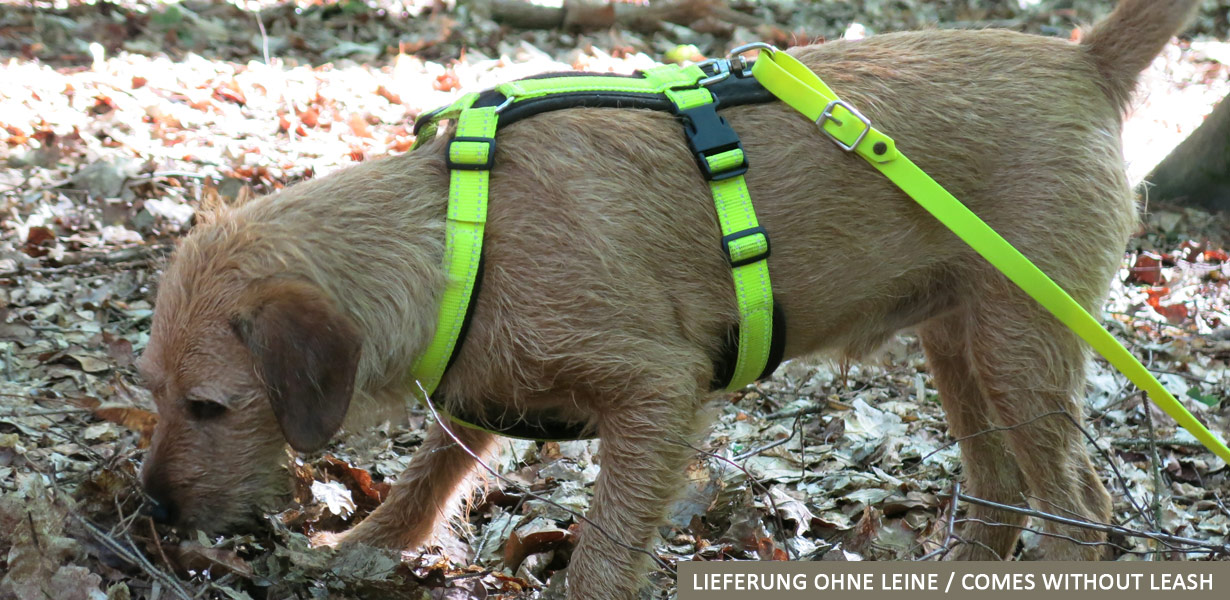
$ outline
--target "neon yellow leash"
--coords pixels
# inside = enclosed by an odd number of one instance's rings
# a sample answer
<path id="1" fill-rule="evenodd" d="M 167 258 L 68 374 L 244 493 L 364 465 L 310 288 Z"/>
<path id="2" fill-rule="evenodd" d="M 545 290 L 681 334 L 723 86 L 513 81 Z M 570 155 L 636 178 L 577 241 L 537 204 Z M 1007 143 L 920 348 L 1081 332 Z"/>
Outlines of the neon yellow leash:
<path id="1" fill-rule="evenodd" d="M 763 49 L 752 68 L 752 75 L 770 92 L 817 124 L 823 133 L 845 150 L 860 155 L 1085 341 L 1137 386 L 1146 391 L 1155 403 L 1222 460 L 1230 463 L 1230 449 L 1201 423 L 1120 343 L 1056 283 L 964 205 L 896 149 L 892 139 L 875 129 L 867 118 L 841 99 L 813 72 L 793 57 L 766 45 L 756 45 Z"/>

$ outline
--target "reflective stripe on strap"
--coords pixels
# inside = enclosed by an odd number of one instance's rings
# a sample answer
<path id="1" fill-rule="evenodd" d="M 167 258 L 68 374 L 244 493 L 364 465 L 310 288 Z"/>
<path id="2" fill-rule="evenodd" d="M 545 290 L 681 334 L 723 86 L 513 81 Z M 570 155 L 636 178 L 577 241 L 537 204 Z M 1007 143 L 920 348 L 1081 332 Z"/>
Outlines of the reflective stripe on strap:
<path id="1" fill-rule="evenodd" d="M 553 94 L 585 92 L 647 93 L 658 94 L 678 87 L 693 86 L 706 75 L 699 66 L 680 67 L 676 65 L 664 65 L 643 71 L 641 77 L 621 77 L 597 75 L 537 78 L 514 81 L 498 85 L 495 90 L 515 101 L 525 100 Z"/>
<path id="2" fill-rule="evenodd" d="M 1230 462 L 1230 449 L 1193 416 L 1144 366 L 1066 292 L 1001 236 L 912 162 L 897 151 L 891 139 L 871 126 L 870 121 L 836 96 L 810 69 L 788 54 L 778 51 L 764 51 L 754 63 L 752 74 L 768 90 L 813 121 L 840 146 L 861 156 L 1085 341 L 1131 381 L 1147 392 L 1154 402 L 1222 460 Z"/>

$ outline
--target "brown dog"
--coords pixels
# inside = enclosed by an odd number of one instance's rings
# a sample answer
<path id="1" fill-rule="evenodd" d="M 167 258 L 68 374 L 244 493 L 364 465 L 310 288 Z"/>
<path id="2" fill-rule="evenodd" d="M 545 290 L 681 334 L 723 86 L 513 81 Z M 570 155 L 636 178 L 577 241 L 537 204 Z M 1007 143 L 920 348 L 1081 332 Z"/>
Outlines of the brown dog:
<path id="1" fill-rule="evenodd" d="M 704 432 L 703 406 L 724 337 L 736 320 L 733 291 L 711 198 L 671 114 L 649 111 L 577 109 L 547 113 L 502 129 L 492 180 L 484 281 L 467 339 L 434 399 L 445 408 L 468 413 L 529 410 L 589 425 L 601 436 L 601 472 L 588 518 L 632 547 L 646 547 L 692 453 L 683 443 Z M 414 388 L 406 373 L 431 336 L 442 285 L 443 220 L 448 178 L 442 137 L 409 154 L 370 162 L 213 215 L 184 240 L 163 278 L 151 339 L 141 364 L 156 397 L 161 418 L 143 474 L 163 520 L 216 530 L 239 525 L 285 487 L 284 448 L 319 449 L 344 425 L 405 403 Z M 955 437 L 960 438 L 970 493 L 1007 504 L 1035 502 L 1049 510 L 1105 522 L 1111 503 L 1070 420 L 1036 417 L 1058 409 L 1079 417 L 1086 351 L 1079 340 L 861 159 L 842 152 L 807 119 L 776 102 L 723 111 L 741 137 L 752 166 L 746 178 L 762 222 L 772 236 L 774 292 L 788 318 L 787 358 L 828 349 L 852 358 L 870 352 L 900 328 L 918 327 Z M 1118 144 L 1122 113 L 1137 77 L 1198 4 L 1195 0 L 1126 0 L 1079 43 L 999 31 L 902 33 L 800 48 L 791 51 L 898 143 L 899 147 L 1091 310 L 1099 306 L 1137 216 Z M 411 548 L 427 538 L 475 462 L 436 427 L 384 505 L 347 535 L 346 541 Z M 573 597 L 626 599 L 636 591 L 644 558 L 585 526 L 569 572 Z M 1011 554 L 1017 529 L 972 525 L 960 558 L 995 558 Z M 1096 559 L 1096 548 L 1050 537 L 1041 542 L 1050 559 Z M 479 453 L 492 445 L 492 434 L 456 428 L 467 445 Z M 1019 525 L 1022 517 L 972 506 L 970 517 Z M 1048 531 L 1084 541 L 1101 539 L 1095 532 L 1047 523 Z"/>

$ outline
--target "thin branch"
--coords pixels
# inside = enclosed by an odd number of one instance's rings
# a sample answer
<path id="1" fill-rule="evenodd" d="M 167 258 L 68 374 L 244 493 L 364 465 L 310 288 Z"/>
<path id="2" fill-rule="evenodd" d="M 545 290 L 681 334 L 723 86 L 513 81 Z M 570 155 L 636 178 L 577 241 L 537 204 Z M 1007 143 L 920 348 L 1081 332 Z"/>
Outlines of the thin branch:
<path id="1" fill-rule="evenodd" d="M 76 519 L 94 538 L 121 558 L 133 565 L 139 567 L 169 588 L 184 600 L 192 600 L 196 596 L 190 593 L 180 584 L 179 580 L 163 572 L 154 565 L 140 552 L 134 552 L 99 528 L 85 518 L 70 511 L 69 515 Z"/>
<path id="2" fill-rule="evenodd" d="M 1131 439 L 1112 440 L 1111 445 L 1120 448 L 1135 450 L 1144 450 L 1148 449 L 1155 444 L 1161 447 L 1190 448 L 1197 448 L 1201 449 L 1205 448 L 1204 444 L 1198 441 L 1192 440 L 1171 439 L 1155 440 L 1144 438 L 1133 438 Z"/>
<path id="3" fill-rule="evenodd" d="M 956 516 L 958 507 L 958 503 L 961 492 L 961 485 L 958 480 L 953 486 L 952 500 L 950 504 L 947 526 L 947 533 L 944 542 L 936 549 L 914 560 L 917 561 L 926 561 L 937 555 L 940 557 L 946 556 L 951 549 L 951 542 L 958 539 L 955 533 Z"/>
<path id="4" fill-rule="evenodd" d="M 1098 452 L 1104 459 L 1122 488 L 1127 501 L 1141 517 L 1143 521 L 1156 527 L 1155 523 L 1147 517 L 1144 509 L 1137 504 L 1130 491 L 1130 487 L 1126 479 L 1119 470 L 1109 454 L 1098 445 L 1096 440 L 1073 416 L 1063 409 L 1057 409 L 1036 416 L 1023 422 L 1010 426 L 994 426 L 954 440 L 921 457 L 918 464 L 923 464 L 927 458 L 952 446 L 964 440 L 991 433 L 1009 431 L 1028 425 L 1047 417 L 1061 415 L 1067 419 L 1086 439 Z"/>
<path id="5" fill-rule="evenodd" d="M 1197 547 L 1219 554 L 1230 555 L 1230 544 L 1219 544 L 1157 532 L 1148 532 L 1138 531 L 1119 526 L 1099 523 L 1078 519 L 1064 517 L 1032 509 L 1003 504 L 975 497 L 961 493 L 957 496 L 962 500 L 970 503 L 1015 513 L 1067 525 L 1089 529 L 1109 534 L 1116 533 L 1127 536 L 1154 540 Z"/>
<path id="6" fill-rule="evenodd" d="M 768 499 L 774 517 L 781 543 L 792 560 L 797 559 L 786 537 L 784 523 L 770 489 L 762 483 L 743 466 L 731 459 L 699 448 L 683 440 L 674 439 L 669 442 L 689 448 L 698 453 L 729 464 L 744 473 L 754 488 L 758 488 Z M 792 438 L 786 438 L 787 441 Z"/>
<path id="7" fill-rule="evenodd" d="M 1127 480 L 1118 469 L 1115 460 L 1099 445 L 1095 439 L 1074 416 L 1065 412 L 1063 414 L 1074 427 L 1078 430 L 1103 458 L 1122 488 L 1125 499 L 1145 523 L 1155 528 L 1159 528 L 1158 522 L 1150 518 L 1149 514 L 1145 512 L 1143 508 L 1137 504 Z"/>
<path id="8" fill-rule="evenodd" d="M 783 438 L 762 446 L 737 455 L 733 457 L 733 460 L 738 461 L 753 457 L 775 447 L 783 445 L 791 441 L 794 437 L 793 433 L 790 437 Z"/>
<path id="9" fill-rule="evenodd" d="M 1157 551 L 1140 552 L 1128 549 L 1108 541 L 1094 541 L 1080 540 L 1068 535 L 1043 530 L 1022 525 L 1008 524 L 996 521 L 990 521 L 974 517 L 961 518 L 961 522 L 971 522 L 990 527 L 1008 527 L 1037 534 L 1042 536 L 1065 540 L 1076 545 L 1088 547 L 1097 547 L 1110 546 L 1124 553 L 1137 554 L 1152 554 Z"/>

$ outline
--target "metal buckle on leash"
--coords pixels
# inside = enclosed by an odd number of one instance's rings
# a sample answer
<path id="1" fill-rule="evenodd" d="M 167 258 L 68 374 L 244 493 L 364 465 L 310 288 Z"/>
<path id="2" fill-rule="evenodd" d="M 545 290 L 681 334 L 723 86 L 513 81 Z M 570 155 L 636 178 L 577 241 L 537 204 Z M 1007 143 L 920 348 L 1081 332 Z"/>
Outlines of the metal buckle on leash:
<path id="1" fill-rule="evenodd" d="M 853 152 L 864 140 L 872 128 L 870 119 L 843 100 L 837 99 L 828 103 L 822 113 L 815 121 L 817 127 L 843 150 L 847 152 Z M 840 127 L 844 125 L 842 121 L 834 117 L 833 110 L 838 106 L 844 108 L 863 124 L 863 130 L 852 144 L 848 145 L 824 128 L 825 122 L 830 120 Z"/>
<path id="2" fill-rule="evenodd" d="M 779 50 L 773 46 L 762 42 L 754 42 L 737 47 L 731 50 L 725 58 L 711 59 L 700 62 L 697 66 L 703 69 L 712 66 L 715 70 L 714 74 L 700 80 L 697 85 L 704 87 L 724 80 L 733 74 L 740 79 L 750 75 L 749 65 L 743 54 L 755 49 L 767 52 L 771 54 Z"/>
<path id="3" fill-rule="evenodd" d="M 733 49 L 728 53 L 727 58 L 732 61 L 737 60 L 739 64 L 738 71 L 734 73 L 739 78 L 750 76 L 749 64 L 743 54 L 755 49 L 767 52 L 771 55 L 779 51 L 777 48 L 770 44 L 762 42 L 754 42 L 739 46 Z"/>

